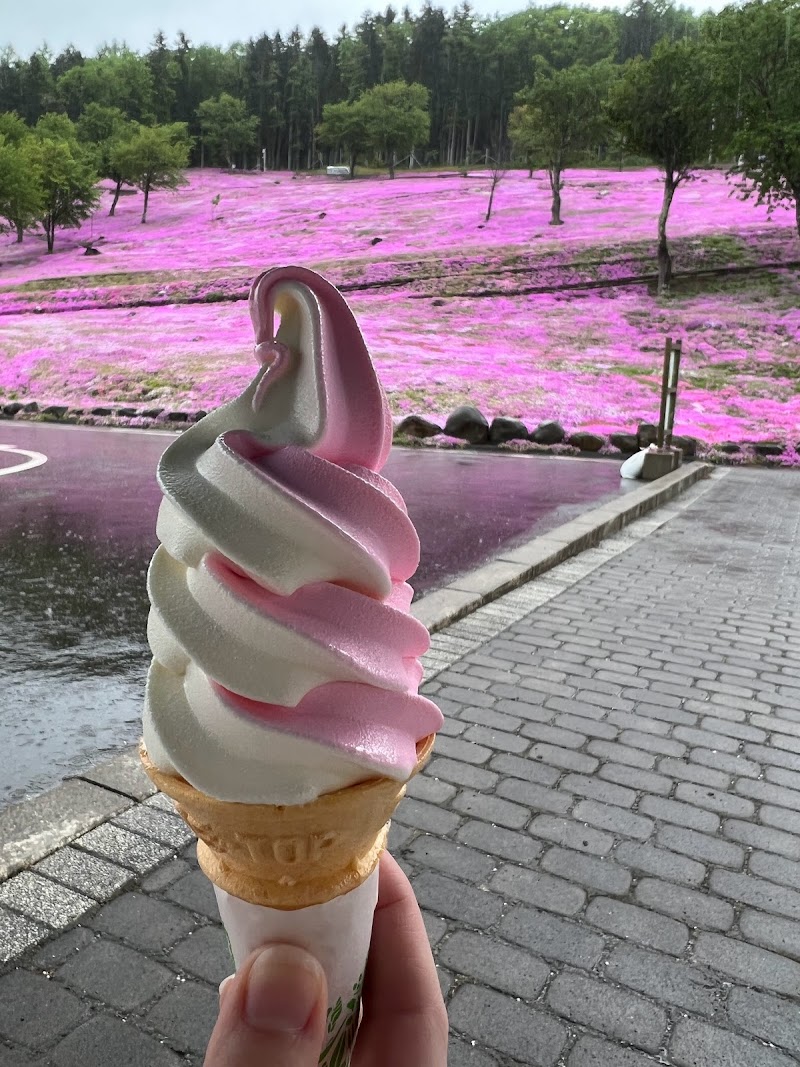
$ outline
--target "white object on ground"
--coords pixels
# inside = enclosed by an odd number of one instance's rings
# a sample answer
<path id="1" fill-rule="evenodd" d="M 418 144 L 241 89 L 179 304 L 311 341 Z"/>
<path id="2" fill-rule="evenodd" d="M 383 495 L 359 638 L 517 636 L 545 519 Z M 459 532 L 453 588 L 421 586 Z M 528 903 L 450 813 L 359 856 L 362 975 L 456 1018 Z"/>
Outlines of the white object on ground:
<path id="1" fill-rule="evenodd" d="M 620 477 L 627 479 L 637 479 L 641 477 L 642 472 L 644 465 L 646 452 L 655 450 L 655 445 L 651 445 L 646 448 L 641 449 L 638 453 L 631 456 L 623 462 L 620 468 Z"/>

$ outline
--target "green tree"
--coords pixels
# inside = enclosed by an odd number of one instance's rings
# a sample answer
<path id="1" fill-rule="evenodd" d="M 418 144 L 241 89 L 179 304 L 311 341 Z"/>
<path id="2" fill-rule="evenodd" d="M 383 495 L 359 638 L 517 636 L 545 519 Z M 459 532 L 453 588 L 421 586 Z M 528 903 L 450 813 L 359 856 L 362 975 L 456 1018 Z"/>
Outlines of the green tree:
<path id="1" fill-rule="evenodd" d="M 30 123 L 35 123 L 39 117 L 52 107 L 54 84 L 50 69 L 52 56 L 46 46 L 30 56 L 28 61 L 20 64 L 21 114 Z"/>
<path id="2" fill-rule="evenodd" d="M 116 148 L 133 137 L 137 129 L 136 124 L 127 120 L 120 108 L 111 108 L 92 102 L 86 107 L 77 124 L 77 133 L 79 141 L 86 146 L 94 161 L 99 177 L 111 180 L 115 183 L 112 201 L 108 214 L 114 217 L 122 186 L 127 182 L 116 164 Z"/>
<path id="3" fill-rule="evenodd" d="M 532 179 L 540 145 L 539 128 L 533 107 L 529 104 L 520 104 L 510 113 L 508 125 L 508 134 L 516 159 L 523 159 L 528 169 L 528 177 Z"/>
<path id="4" fill-rule="evenodd" d="M 24 231 L 34 225 L 42 213 L 43 192 L 40 172 L 31 157 L 28 145 L 31 138 L 15 143 L 0 132 L 0 232 L 4 232 L 3 221 L 16 231 L 18 243 L 22 242 Z"/>
<path id="5" fill-rule="evenodd" d="M 545 70 L 536 80 L 532 89 L 520 95 L 521 103 L 512 114 L 509 126 L 517 151 L 524 153 L 531 168 L 534 154 L 540 155 L 548 175 L 552 195 L 550 225 L 562 225 L 561 200 L 562 176 L 567 165 L 575 161 L 576 155 L 596 145 L 603 135 L 605 124 L 604 105 L 613 76 L 613 67 L 606 61 L 588 67 L 578 64 L 562 70 Z"/>
<path id="6" fill-rule="evenodd" d="M 40 117 L 35 127 L 35 133 L 38 138 L 58 141 L 63 141 L 70 145 L 77 145 L 78 140 L 77 127 L 66 115 L 54 112 L 48 112 Z"/>
<path id="7" fill-rule="evenodd" d="M 317 136 L 321 144 L 329 148 L 343 150 L 347 153 L 350 172 L 350 177 L 354 176 L 359 157 L 363 155 L 369 142 L 363 110 L 358 102 L 327 103 L 323 109 L 323 118 L 317 129 Z"/>
<path id="8" fill-rule="evenodd" d="M 410 85 L 399 81 L 377 85 L 363 94 L 358 103 L 362 113 L 369 147 L 386 162 L 391 179 L 395 177 L 395 168 L 398 155 L 404 155 L 426 144 L 430 133 L 429 92 L 424 86 L 415 83 Z"/>
<path id="9" fill-rule="evenodd" d="M 41 198 L 39 220 L 45 232 L 48 254 L 53 252 L 56 229 L 61 228 L 76 228 L 92 214 L 99 198 L 99 192 L 96 187 L 97 174 L 90 160 L 75 140 L 56 139 L 48 134 L 55 123 L 44 121 L 52 116 L 44 116 L 37 125 L 35 136 L 24 147 L 30 166 L 39 176 L 41 187 Z"/>
<path id="10" fill-rule="evenodd" d="M 664 173 L 664 190 L 658 222 L 658 292 L 663 292 L 670 284 L 672 273 L 672 260 L 667 239 L 667 222 L 672 201 L 678 186 L 692 178 L 697 162 L 708 157 L 714 113 L 714 85 L 708 53 L 696 43 L 682 40 L 674 44 L 664 41 L 655 46 L 650 60 L 635 59 L 626 66 L 623 77 L 611 88 L 609 110 L 611 121 L 625 138 L 629 150 L 652 158 Z"/>
<path id="11" fill-rule="evenodd" d="M 139 127 L 130 139 L 117 145 L 112 154 L 112 162 L 126 183 L 137 186 L 144 195 L 141 223 L 146 223 L 150 192 L 154 189 L 175 189 L 186 182 L 183 172 L 188 164 L 190 144 L 186 123 L 174 123 L 163 126 Z"/>
<path id="12" fill-rule="evenodd" d="M 719 99 L 729 105 L 720 108 L 718 128 L 723 135 L 726 128 L 733 131 L 730 146 L 738 161 L 730 174 L 737 176 L 743 198 L 753 197 L 771 211 L 782 202 L 794 207 L 797 231 L 800 236 L 800 8 L 796 0 L 752 0 L 747 5 L 725 9 L 707 25 L 720 88 Z"/>
<path id="13" fill-rule="evenodd" d="M 203 100 L 197 111 L 201 130 L 207 144 L 215 156 L 224 160 L 230 169 L 234 168 L 236 158 L 244 155 L 256 142 L 259 121 L 257 116 L 248 114 L 245 102 L 226 93 L 221 93 L 217 99 Z"/>
<path id="14" fill-rule="evenodd" d="M 169 123 L 172 119 L 176 96 L 174 85 L 179 77 L 179 69 L 168 47 L 166 37 L 162 31 L 157 31 L 149 52 L 146 57 L 152 80 L 153 94 L 153 112 L 156 123 Z"/>
<path id="15" fill-rule="evenodd" d="M 107 107 L 118 107 L 130 120 L 145 121 L 154 118 L 154 101 L 153 76 L 146 58 L 141 57 L 125 48 L 107 48 L 99 55 L 67 70 L 56 82 L 56 93 L 67 114 L 76 121 L 88 104 L 95 102 Z"/>
<path id="16" fill-rule="evenodd" d="M 31 129 L 16 112 L 10 112 L 0 113 L 0 134 L 4 137 L 7 144 L 18 146 L 30 135 Z"/>

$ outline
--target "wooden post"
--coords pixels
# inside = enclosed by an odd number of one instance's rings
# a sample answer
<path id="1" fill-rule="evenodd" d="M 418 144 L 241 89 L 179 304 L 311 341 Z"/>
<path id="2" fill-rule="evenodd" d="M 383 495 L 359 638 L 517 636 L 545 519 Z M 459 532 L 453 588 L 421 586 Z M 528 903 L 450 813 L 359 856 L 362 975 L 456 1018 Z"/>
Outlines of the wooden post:
<path id="1" fill-rule="evenodd" d="M 658 430 L 657 446 L 660 451 L 671 446 L 675 415 L 677 393 L 682 345 L 682 341 L 666 338 L 662 384 L 661 405 Z"/>

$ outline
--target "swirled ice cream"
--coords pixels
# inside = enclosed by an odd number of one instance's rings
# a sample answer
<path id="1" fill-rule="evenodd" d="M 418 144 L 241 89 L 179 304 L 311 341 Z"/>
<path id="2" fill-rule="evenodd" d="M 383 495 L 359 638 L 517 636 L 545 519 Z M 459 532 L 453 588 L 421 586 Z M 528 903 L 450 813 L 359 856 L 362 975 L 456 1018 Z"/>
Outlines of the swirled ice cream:
<path id="1" fill-rule="evenodd" d="M 412 592 L 407 582 L 419 562 L 419 542 L 399 492 L 378 473 L 390 449 L 392 428 L 388 408 L 355 319 L 338 291 L 309 269 L 291 267 L 268 271 L 255 282 L 249 298 L 260 368 L 244 394 L 191 427 L 164 452 L 157 473 L 164 496 L 156 523 L 160 544 L 149 567 L 148 588 L 151 601 L 148 635 L 153 654 L 145 700 L 144 743 L 151 762 L 163 772 L 179 774 L 197 789 L 222 801 L 296 805 L 371 777 L 408 778 L 416 764 L 416 743 L 441 726 L 439 708 L 416 692 L 421 678 L 420 656 L 429 647 L 427 630 L 409 614 Z"/>

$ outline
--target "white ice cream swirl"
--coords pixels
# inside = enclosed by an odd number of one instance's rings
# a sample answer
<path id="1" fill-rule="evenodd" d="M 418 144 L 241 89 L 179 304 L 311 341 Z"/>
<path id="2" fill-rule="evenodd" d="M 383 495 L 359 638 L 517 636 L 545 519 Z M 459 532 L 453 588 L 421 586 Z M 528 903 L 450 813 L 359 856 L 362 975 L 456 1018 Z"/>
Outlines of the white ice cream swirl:
<path id="1" fill-rule="evenodd" d="M 398 491 L 378 474 L 391 442 L 391 420 L 356 322 L 337 290 L 308 270 L 287 268 L 263 275 L 252 288 L 251 307 L 261 368 L 244 394 L 190 428 L 165 451 L 158 469 L 164 496 L 156 528 L 161 544 L 151 563 L 148 585 L 152 608 L 147 631 L 154 657 L 147 688 L 143 738 L 151 760 L 162 770 L 179 773 L 198 789 L 224 800 L 267 803 L 299 803 L 376 774 L 405 779 L 413 766 L 416 742 L 439 727 L 442 718 L 435 705 L 416 694 L 421 674 L 418 658 L 428 646 L 427 631 L 409 615 L 411 590 L 406 582 L 418 565 L 419 543 Z M 281 316 L 281 328 L 274 337 L 275 313 Z"/>

